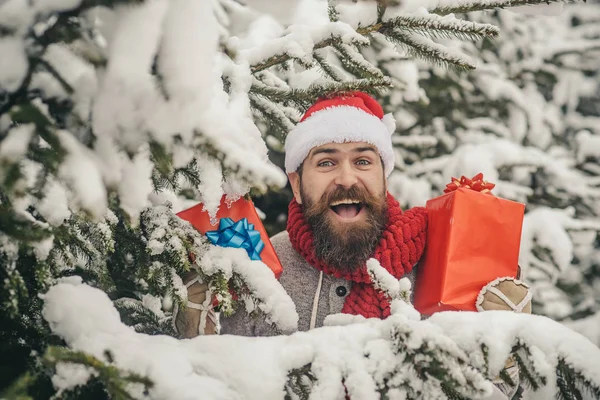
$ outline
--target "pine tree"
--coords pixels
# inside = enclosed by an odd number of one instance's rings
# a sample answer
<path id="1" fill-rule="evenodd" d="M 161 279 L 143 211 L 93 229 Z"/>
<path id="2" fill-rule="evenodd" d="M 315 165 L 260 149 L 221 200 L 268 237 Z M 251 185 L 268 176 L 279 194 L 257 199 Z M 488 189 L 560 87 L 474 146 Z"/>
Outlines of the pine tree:
<path id="1" fill-rule="evenodd" d="M 262 134 L 271 148 L 281 148 L 285 135 L 306 107 L 317 98 L 332 92 L 363 90 L 377 93 L 391 84 L 390 74 L 370 61 L 362 54 L 382 54 L 383 42 L 403 46 L 407 54 L 445 66 L 469 70 L 475 67 L 463 54 L 431 40 L 427 35 L 448 35 L 477 40 L 498 35 L 497 27 L 440 15 L 510 5 L 515 1 L 440 3 L 425 16 L 413 14 L 394 2 L 330 8 L 330 22 L 323 26 L 291 27 L 281 36 L 259 47 L 243 48 L 228 33 L 230 16 L 247 12 L 239 3 L 225 0 L 215 4 L 193 1 L 90 1 L 64 0 L 47 4 L 10 1 L 0 4 L 0 261 L 0 343 L 0 358 L 13 361 L 2 365 L 0 387 L 7 387 L 3 397 L 27 394 L 33 398 L 48 398 L 57 390 L 67 390 L 60 396 L 136 398 L 152 392 L 153 382 L 139 373 L 123 371 L 123 360 L 113 353 L 87 354 L 64 346 L 72 344 L 57 320 L 51 320 L 50 293 L 59 293 L 79 279 L 106 294 L 119 312 L 122 321 L 139 332 L 176 336 L 171 323 L 173 305 L 184 305 L 186 294 L 180 276 L 193 269 L 208 283 L 226 314 L 238 306 L 228 290 L 232 288 L 260 310 L 270 309 L 264 288 L 272 289 L 273 279 L 258 283 L 248 275 L 249 260 L 242 255 L 210 246 L 203 236 L 173 214 L 175 209 L 201 201 L 213 215 L 223 194 L 231 200 L 285 185 L 285 175 L 268 161 Z M 462 348 L 437 333 L 423 336 L 421 348 L 409 349 L 406 344 L 419 336 L 419 320 L 407 328 L 392 326 L 387 348 L 392 349 L 398 369 L 426 357 L 419 375 L 398 382 L 402 368 L 375 382 L 381 395 L 406 390 L 414 381 L 431 382 L 410 398 L 435 389 L 454 399 L 480 393 L 487 380 L 487 361 L 469 363 Z M 560 353 L 558 367 L 568 383 L 560 387 L 561 394 L 570 393 L 575 383 L 599 392 L 599 383 L 589 379 L 583 365 L 563 362 L 568 354 Z M 514 349 L 523 353 L 523 369 L 534 385 L 544 384 L 544 373 L 531 364 L 527 342 Z M 326 78 L 307 87 L 293 85 L 290 80 L 299 70 L 320 70 Z M 78 370 L 85 377 L 77 388 L 59 380 Z M 311 367 L 290 370 L 290 378 L 315 374 Z M 334 382 L 318 375 L 316 390 Z M 348 375 L 348 387 L 352 391 L 353 376 Z M 81 294 L 97 293 L 81 287 Z"/>
<path id="2" fill-rule="evenodd" d="M 464 18 L 497 25 L 503 34 L 498 39 L 457 45 L 480 62 L 476 71 L 466 74 L 419 65 L 420 78 L 413 92 L 406 94 L 401 104 L 394 103 L 393 96 L 387 96 L 389 110 L 399 110 L 397 119 L 407 121 L 399 130 L 397 140 L 404 164 L 391 180 L 393 191 L 408 205 L 415 205 L 442 192 L 444 185 L 452 175 L 483 173 L 487 178 L 497 184 L 495 191 L 498 195 L 527 204 L 520 261 L 525 280 L 533 286 L 535 312 L 566 323 L 585 333 L 597 343 L 600 337 L 594 327 L 600 306 L 597 287 L 598 267 L 599 198 L 597 161 L 599 157 L 597 119 L 599 115 L 600 76 L 595 66 L 600 60 L 598 48 L 600 10 L 597 5 L 566 5 L 559 15 L 549 16 L 521 14 L 506 9 L 485 15 L 473 14 Z"/>

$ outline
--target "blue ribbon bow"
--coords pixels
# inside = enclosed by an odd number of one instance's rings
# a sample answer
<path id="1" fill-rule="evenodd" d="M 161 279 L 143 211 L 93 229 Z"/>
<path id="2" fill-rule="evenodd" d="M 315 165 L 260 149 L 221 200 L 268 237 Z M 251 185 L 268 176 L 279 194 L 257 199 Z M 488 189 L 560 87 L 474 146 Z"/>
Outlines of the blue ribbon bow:
<path id="1" fill-rule="evenodd" d="M 260 254 L 264 247 L 264 244 L 260 236 L 260 232 L 254 229 L 254 225 L 249 223 L 246 217 L 235 223 L 231 218 L 222 218 L 219 223 L 219 227 L 217 230 L 205 232 L 211 243 L 223 247 L 244 248 L 252 260 L 261 260 Z"/>

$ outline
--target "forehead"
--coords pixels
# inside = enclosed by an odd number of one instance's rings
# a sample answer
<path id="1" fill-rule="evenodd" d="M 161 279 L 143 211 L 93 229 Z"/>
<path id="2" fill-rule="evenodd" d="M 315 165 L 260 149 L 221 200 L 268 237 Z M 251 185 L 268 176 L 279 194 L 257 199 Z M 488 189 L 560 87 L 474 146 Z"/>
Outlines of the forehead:
<path id="1" fill-rule="evenodd" d="M 319 146 L 312 148 L 308 155 L 309 158 L 316 153 L 321 153 L 322 150 L 331 150 L 337 153 L 347 153 L 357 151 L 365 151 L 365 149 L 371 149 L 376 152 L 377 151 L 374 145 L 366 142 L 347 142 L 343 143 L 329 143 Z"/>

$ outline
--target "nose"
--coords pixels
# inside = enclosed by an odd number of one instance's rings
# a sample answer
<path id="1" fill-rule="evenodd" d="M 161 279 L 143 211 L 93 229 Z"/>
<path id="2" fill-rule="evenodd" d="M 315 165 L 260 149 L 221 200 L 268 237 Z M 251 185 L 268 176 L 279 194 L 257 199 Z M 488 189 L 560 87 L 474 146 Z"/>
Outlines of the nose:
<path id="1" fill-rule="evenodd" d="M 347 163 L 341 163 L 338 169 L 338 173 L 335 179 L 335 184 L 347 188 L 347 189 L 355 185 L 358 181 L 356 174 L 350 163 L 346 162 Z"/>

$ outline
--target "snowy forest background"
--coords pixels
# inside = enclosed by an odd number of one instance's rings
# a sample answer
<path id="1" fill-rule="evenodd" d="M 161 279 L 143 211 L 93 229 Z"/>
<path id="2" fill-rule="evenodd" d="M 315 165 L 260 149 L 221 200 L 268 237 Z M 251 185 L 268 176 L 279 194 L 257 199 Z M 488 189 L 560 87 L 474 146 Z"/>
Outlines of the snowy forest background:
<path id="1" fill-rule="evenodd" d="M 521 1 L 543 5 L 495 9 L 493 5 L 511 5 L 509 1 L 444 0 L 329 2 L 318 0 L 286 1 L 251 0 L 246 6 L 234 0 L 194 1 L 57 0 L 34 2 L 0 0 L 0 397 L 45 399 L 54 394 L 67 398 L 191 398 L 238 398 L 240 392 L 260 398 L 278 398 L 285 383 L 288 398 L 337 398 L 343 377 L 353 398 L 369 398 L 374 393 L 392 398 L 482 398 L 510 351 L 522 351 L 527 397 L 547 398 L 557 392 L 590 399 L 600 397 L 600 367 L 591 361 L 600 344 L 600 5 L 596 1 L 572 4 Z M 267 313 L 282 330 L 293 325 L 293 311 L 272 278 L 251 273 L 255 265 L 237 253 L 215 248 L 173 214 L 202 201 L 212 213 L 225 193 L 231 200 L 250 192 L 271 235 L 285 228 L 285 215 L 291 195 L 282 170 L 284 136 L 311 102 L 331 90 L 370 90 L 396 118 L 397 166 L 389 181 L 391 191 L 406 209 L 439 195 L 452 176 L 483 174 L 496 185 L 495 195 L 527 203 L 520 258 L 524 279 L 533 288 L 533 314 L 544 317 L 478 315 L 452 319 L 446 314 L 424 323 L 402 307 L 388 325 L 373 322 L 350 324 L 345 332 L 322 327 L 309 335 L 249 342 L 220 337 L 175 342 L 171 318 L 174 305 L 186 301 L 180 275 L 196 268 L 223 304 L 223 313 L 236 306 L 226 284 L 247 292 L 256 310 Z M 407 337 L 433 349 L 427 377 L 415 373 L 381 370 L 383 364 L 352 358 L 353 368 L 334 360 L 365 351 L 394 365 L 415 364 Z M 385 345 L 404 357 L 390 361 L 382 355 Z M 259 352 L 265 357 L 259 368 L 251 355 Z M 399 321 L 411 329 L 397 331 L 392 324 Z M 592 390 L 578 392 L 583 381 Z M 287 348 L 287 359 L 275 353 Z M 238 349 L 230 357 L 224 349 Z"/>

